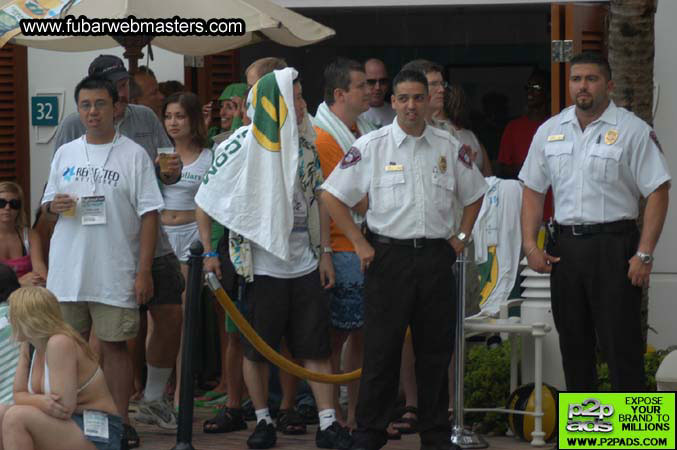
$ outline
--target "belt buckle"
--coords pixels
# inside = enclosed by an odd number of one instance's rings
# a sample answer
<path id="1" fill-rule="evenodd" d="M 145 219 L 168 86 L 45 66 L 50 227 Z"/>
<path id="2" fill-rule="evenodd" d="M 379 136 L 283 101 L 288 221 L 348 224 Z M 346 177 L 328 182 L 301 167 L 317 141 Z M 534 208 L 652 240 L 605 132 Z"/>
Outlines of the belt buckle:
<path id="1" fill-rule="evenodd" d="M 572 231 L 572 235 L 575 236 L 581 236 L 585 233 L 581 230 L 583 230 L 584 225 L 577 225 L 573 224 L 571 229 Z M 577 232 L 577 227 L 580 227 L 580 231 Z"/>
<path id="2" fill-rule="evenodd" d="M 415 239 L 412 239 L 414 248 L 417 249 L 423 248 L 425 243 L 425 238 L 414 238 Z"/>

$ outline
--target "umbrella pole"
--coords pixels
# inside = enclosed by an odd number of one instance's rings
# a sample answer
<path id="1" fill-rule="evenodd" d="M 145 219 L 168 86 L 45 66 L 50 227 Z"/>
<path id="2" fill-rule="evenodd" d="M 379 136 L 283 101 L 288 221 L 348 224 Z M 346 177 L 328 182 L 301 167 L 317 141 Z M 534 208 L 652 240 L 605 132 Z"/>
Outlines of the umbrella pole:
<path id="1" fill-rule="evenodd" d="M 125 51 L 123 55 L 129 62 L 129 67 L 128 71 L 132 75 L 138 71 L 138 60 L 143 57 L 143 52 L 141 51 L 142 47 L 136 46 L 131 46 L 129 47 L 125 47 Z"/>
<path id="2" fill-rule="evenodd" d="M 142 50 L 145 45 L 148 45 L 153 38 L 152 36 L 112 36 L 112 38 L 122 46 L 125 50 L 123 57 L 127 59 L 129 63 L 128 71 L 131 75 L 138 71 L 138 62 L 144 55 Z"/>
<path id="3" fill-rule="evenodd" d="M 464 412 L 463 408 L 464 402 L 463 398 L 465 341 L 464 334 L 465 302 L 465 290 L 466 281 L 465 266 L 467 262 L 467 252 L 463 251 L 457 258 L 456 265 L 456 282 L 457 292 L 456 299 L 457 303 L 456 316 L 456 327 L 454 353 L 455 369 L 454 392 L 454 419 L 451 432 L 451 443 L 463 449 L 470 448 L 486 448 L 489 446 L 482 437 L 464 427 Z"/>

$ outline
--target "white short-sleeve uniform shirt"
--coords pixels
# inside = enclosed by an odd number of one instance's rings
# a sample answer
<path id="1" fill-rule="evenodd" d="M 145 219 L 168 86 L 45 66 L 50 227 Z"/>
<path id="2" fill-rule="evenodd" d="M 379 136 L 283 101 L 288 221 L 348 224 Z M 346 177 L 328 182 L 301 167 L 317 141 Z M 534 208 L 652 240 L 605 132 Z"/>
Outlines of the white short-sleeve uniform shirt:
<path id="1" fill-rule="evenodd" d="M 671 180 L 665 159 L 655 134 L 651 127 L 632 113 L 611 103 L 600 117 L 582 130 L 575 113 L 575 106 L 569 107 L 547 121 L 539 128 L 534 137 L 519 177 L 529 188 L 543 194 L 552 185 L 555 205 L 555 219 L 558 223 L 567 225 L 578 224 L 604 223 L 637 218 L 639 196 L 647 196 L 664 183 Z"/>
<path id="2" fill-rule="evenodd" d="M 456 204 L 460 203 L 464 207 L 480 199 L 487 189 L 486 182 L 472 161 L 469 154 L 460 152 L 460 143 L 447 132 L 427 125 L 420 137 L 409 136 L 401 129 L 396 118 L 392 124 L 367 134 L 358 139 L 321 187 L 350 207 L 359 202 L 365 194 L 369 194 L 369 208 L 365 217 L 372 232 L 397 239 L 426 238 L 450 238 L 458 228 L 453 212 Z"/>
<path id="3" fill-rule="evenodd" d="M 71 217 L 61 215 L 58 220 L 51 241 L 47 287 L 61 302 L 88 301 L 128 308 L 136 308 L 134 287 L 139 255 L 141 216 L 147 212 L 162 209 L 163 202 L 152 162 L 143 148 L 125 136 L 117 136 L 113 144 L 95 145 L 85 143 L 87 137 L 83 136 L 60 147 L 53 158 L 47 186 L 43 198 L 43 203 L 51 201 L 57 193 L 65 193 L 79 198 L 75 216 Z M 82 198 L 89 196 L 105 196 L 106 224 L 83 225 L 82 220 L 83 213 Z"/>

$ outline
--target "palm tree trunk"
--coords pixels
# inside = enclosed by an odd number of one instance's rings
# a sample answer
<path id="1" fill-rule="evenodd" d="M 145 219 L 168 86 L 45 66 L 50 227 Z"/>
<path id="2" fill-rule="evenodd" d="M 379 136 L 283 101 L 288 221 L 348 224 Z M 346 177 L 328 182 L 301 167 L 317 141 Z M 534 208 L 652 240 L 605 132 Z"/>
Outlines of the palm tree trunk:
<path id="1" fill-rule="evenodd" d="M 654 43 L 654 20 L 658 0 L 610 0 L 608 44 L 608 56 L 616 86 L 612 98 L 617 105 L 627 108 L 649 124 L 653 124 L 653 93 Z M 648 324 L 648 289 L 644 288 L 642 292 L 642 328 L 644 343 L 646 348 Z M 640 213 L 638 221 L 641 230 L 646 200 L 642 199 L 640 203 Z"/>

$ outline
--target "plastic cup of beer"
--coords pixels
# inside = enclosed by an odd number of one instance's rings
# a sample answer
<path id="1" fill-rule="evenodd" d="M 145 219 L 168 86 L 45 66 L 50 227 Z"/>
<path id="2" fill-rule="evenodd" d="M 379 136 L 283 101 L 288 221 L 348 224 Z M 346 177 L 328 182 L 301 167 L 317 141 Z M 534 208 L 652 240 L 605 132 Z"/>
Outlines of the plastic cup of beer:
<path id="1" fill-rule="evenodd" d="M 159 147 L 157 150 L 159 159 L 160 169 L 161 172 L 169 172 L 169 162 L 171 158 L 170 155 L 174 153 L 174 147 Z"/>
<path id="2" fill-rule="evenodd" d="M 72 196 L 71 195 L 71 200 L 73 200 L 72 206 L 67 210 L 61 213 L 62 216 L 71 217 L 75 216 L 76 212 L 77 198 Z"/>

